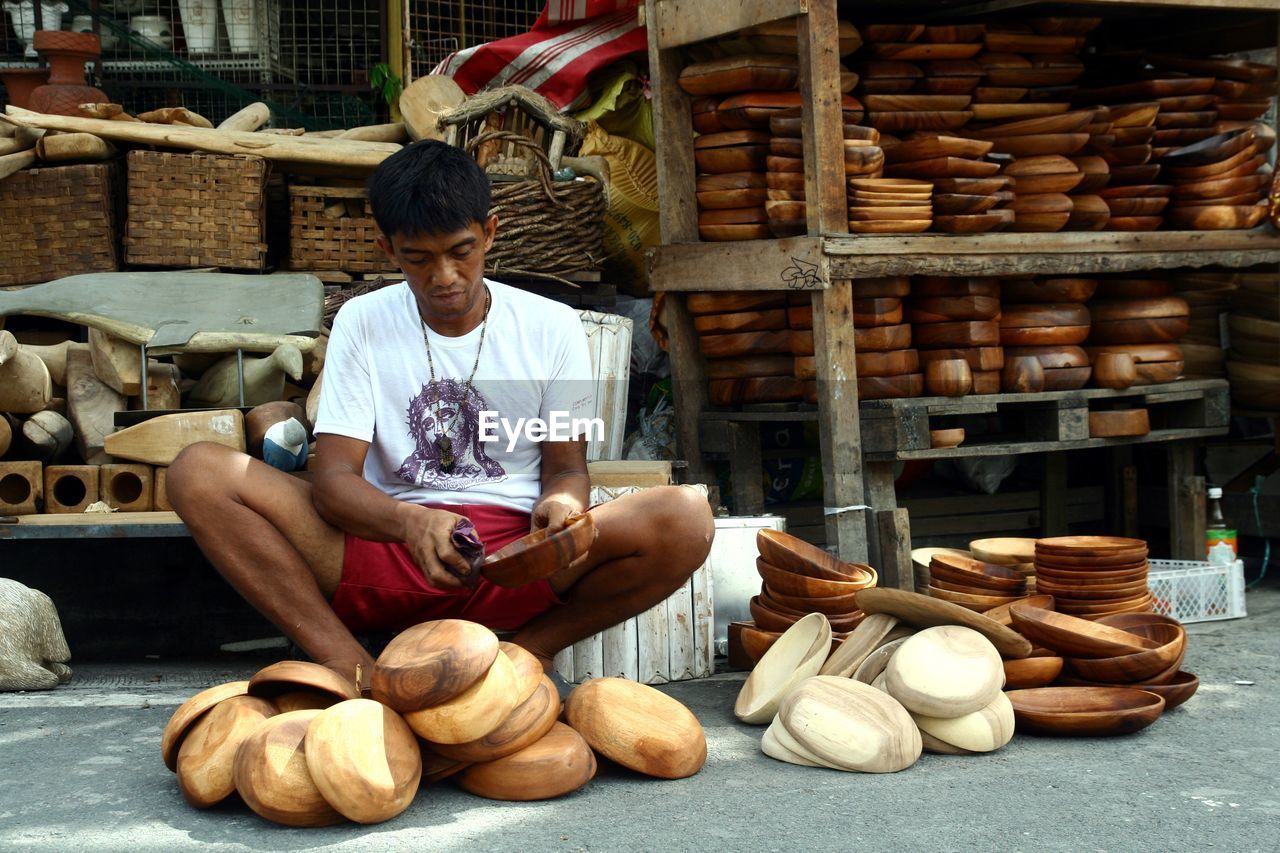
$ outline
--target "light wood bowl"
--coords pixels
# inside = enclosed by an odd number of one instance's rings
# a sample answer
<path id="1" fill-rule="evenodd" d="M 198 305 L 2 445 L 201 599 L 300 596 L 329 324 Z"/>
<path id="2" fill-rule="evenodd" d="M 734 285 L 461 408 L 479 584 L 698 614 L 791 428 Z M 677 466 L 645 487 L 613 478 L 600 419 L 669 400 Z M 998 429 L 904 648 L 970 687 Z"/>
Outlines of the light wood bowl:
<path id="1" fill-rule="evenodd" d="M 968 754 L 991 752 L 1001 748 L 1012 739 L 1015 729 L 1015 721 L 1011 703 L 1003 692 L 997 692 L 991 702 L 983 708 L 961 716 L 945 718 L 912 713 L 912 717 L 921 731 L 922 737 L 927 734 L 936 741 Z"/>
<path id="2" fill-rule="evenodd" d="M 1017 730 L 1035 734 L 1065 736 L 1106 736 L 1132 733 L 1148 726 L 1158 718 L 1164 707 L 1164 699 L 1155 694 L 1130 688 L 1068 687 L 1047 687 L 1027 690 L 1012 690 L 1007 694 L 1014 708 Z"/>
<path id="3" fill-rule="evenodd" d="M 265 720 L 244 740 L 237 751 L 234 764 L 235 787 L 243 800 L 255 813 L 271 821 L 289 826 L 326 826 L 344 822 L 344 817 L 325 800 L 310 773 L 306 752 L 306 737 L 310 724 L 323 711 L 303 710 L 278 715 Z"/>
<path id="4" fill-rule="evenodd" d="M 485 558 L 481 571 L 486 578 L 499 586 L 518 587 L 550 576 L 588 553 L 598 534 L 590 512 L 568 516 L 565 527 L 552 534 L 545 527 L 519 539 Z"/>
<path id="5" fill-rule="evenodd" d="M 247 695 L 250 681 L 235 681 L 211 687 L 201 691 L 187 700 L 174 711 L 162 732 L 161 747 L 162 758 L 166 767 L 176 772 L 178 755 L 182 742 L 187 735 L 192 725 L 206 713 L 223 701 L 233 697 Z"/>
<path id="6" fill-rule="evenodd" d="M 457 697 L 480 680 L 491 668 L 499 653 L 498 639 L 488 628 L 466 620 L 446 619 L 425 622 L 401 632 L 384 649 L 375 664 L 372 680 L 372 698 L 402 713 L 419 710 Z"/>
<path id="7" fill-rule="evenodd" d="M 405 720 L 417 735 L 433 743 L 459 744 L 477 740 L 491 733 L 505 720 L 518 704 L 518 679 L 515 667 L 504 653 L 499 651 L 487 672 L 463 692 L 451 698 L 429 706 L 405 713 Z"/>
<path id="8" fill-rule="evenodd" d="M 827 766 L 848 771 L 885 773 L 902 770 L 914 763 L 920 756 L 922 747 L 918 729 L 903 706 L 881 691 L 851 679 L 832 676 L 817 676 L 804 681 L 784 700 L 777 716 L 785 729 L 804 750 Z"/>
<path id="9" fill-rule="evenodd" d="M 279 661 L 258 671 L 250 680 L 247 692 L 252 695 L 270 699 L 280 694 L 303 690 L 311 690 L 329 694 L 339 700 L 357 698 L 359 694 L 352 672 L 352 681 L 345 680 L 332 670 L 318 664 L 302 661 Z"/>
<path id="10" fill-rule="evenodd" d="M 1036 540 L 1032 538 L 1012 537 L 977 539 L 968 544 L 973 559 L 997 565 L 1010 566 L 1034 562 Z"/>
<path id="11" fill-rule="evenodd" d="M 699 722 L 689 709 L 677 700 L 647 685 L 622 678 L 596 678 L 576 687 L 565 702 L 565 716 L 571 726 L 580 733 L 594 751 L 632 770 L 654 777 L 668 779 L 684 778 L 696 774 L 705 763 L 707 752 L 705 735 Z"/>
<path id="12" fill-rule="evenodd" d="M 763 725 L 772 719 L 784 697 L 803 680 L 817 674 L 830 652 L 831 638 L 831 626 L 824 614 L 812 613 L 800 619 L 785 632 L 762 657 L 744 683 L 735 702 L 734 715 L 742 722 L 754 725 Z"/>
<path id="13" fill-rule="evenodd" d="M 1032 657 L 1020 660 L 1007 660 L 1003 662 L 1005 675 L 1005 690 L 1034 688 L 1048 686 L 1058 678 L 1064 668 L 1064 658 L 1055 656 L 1046 656 L 1042 657 Z"/>
<path id="14" fill-rule="evenodd" d="M 814 578 L 784 570 L 770 564 L 762 558 L 757 558 L 756 565 L 758 573 L 770 590 L 791 596 L 815 598 L 847 596 L 865 587 L 867 583 L 847 581 L 836 581 Z"/>
<path id="15" fill-rule="evenodd" d="M 277 711 L 270 701 L 240 694 L 221 701 L 201 717 L 191 726 L 178 751 L 176 770 L 180 789 L 185 799 L 196 808 L 207 808 L 220 802 L 235 791 L 234 769 L 235 755 L 241 743 L 266 719 L 276 715 Z"/>
<path id="16" fill-rule="evenodd" d="M 843 677 L 850 677 L 860 664 L 879 646 L 898 624 L 897 618 L 884 614 L 874 614 L 865 618 L 853 631 L 846 635 L 844 640 L 830 655 L 819 670 L 819 675 L 833 675 Z"/>
<path id="17" fill-rule="evenodd" d="M 889 693 L 911 712 L 934 717 L 956 717 L 976 711 L 988 705 L 1000 691 L 1003 681 L 1003 669 L 1000 654 L 987 638 L 972 629 L 953 625 L 926 628 L 909 638 L 890 659 L 885 670 L 886 686 Z"/>
<path id="18" fill-rule="evenodd" d="M 496 760 L 467 766 L 457 777 L 458 785 L 470 793 L 491 799 L 510 801 L 530 801 L 550 799 L 568 794 L 584 786 L 596 775 L 597 766 L 595 755 L 579 733 L 565 723 L 555 722 L 549 732 L 541 739 L 520 751 Z"/>
<path id="19" fill-rule="evenodd" d="M 1160 644 L 1122 630 L 1059 612 L 1049 611 L 1015 603 L 1010 610 L 1014 628 L 1034 642 L 1060 653 L 1065 657 L 1098 658 L 1132 654 L 1158 648 Z M 1062 605 L 1055 596 L 1055 603 L 1060 609 Z"/>
<path id="20" fill-rule="evenodd" d="M 364 824 L 378 823 L 393 818 L 409 806 L 417 792 L 422 772 L 422 764 L 416 738 L 402 718 L 392 709 L 370 699 L 351 699 L 318 713 L 309 723 L 305 744 L 305 757 L 311 778 L 325 800 L 347 819 Z"/>
<path id="21" fill-rule="evenodd" d="M 498 727 L 478 740 L 460 744 L 433 743 L 430 748 L 443 758 L 465 764 L 493 761 L 519 751 L 538 741 L 549 732 L 561 711 L 561 704 L 555 684 L 546 675 L 540 675 L 534 689 L 508 716 Z"/>
<path id="22" fill-rule="evenodd" d="M 965 607 L 918 593 L 894 589 L 872 588 L 858 592 L 859 605 L 864 613 L 886 613 L 896 616 L 905 624 L 921 628 L 943 625 L 958 625 L 972 628 L 987 637 L 1003 657 L 1020 658 L 1030 655 L 1032 643 L 1015 631 Z"/>

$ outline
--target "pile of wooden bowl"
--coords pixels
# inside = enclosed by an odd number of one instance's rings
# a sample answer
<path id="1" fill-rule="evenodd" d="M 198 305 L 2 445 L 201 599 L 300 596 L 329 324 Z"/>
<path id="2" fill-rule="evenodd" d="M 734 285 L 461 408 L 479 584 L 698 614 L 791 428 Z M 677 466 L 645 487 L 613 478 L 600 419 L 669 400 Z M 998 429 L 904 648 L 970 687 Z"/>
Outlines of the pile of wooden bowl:
<path id="1" fill-rule="evenodd" d="M 1280 296 L 1280 279 L 1273 273 L 1243 273 L 1236 276 L 1239 286 L 1231 295 L 1231 308 L 1228 318 L 1230 350 L 1226 368 L 1230 380 L 1233 403 L 1238 407 L 1261 412 L 1280 412 Z"/>
<path id="2" fill-rule="evenodd" d="M 1082 616 L 1094 616 L 1126 612 L 1151 612 L 1153 599 L 1147 584 L 1147 545 L 1143 540 L 1102 536 L 1068 536 L 1037 540 L 1035 552 L 1037 592 L 1052 595 L 1060 612 Z"/>
<path id="3" fill-rule="evenodd" d="M 291 826 L 323 826 L 345 821 L 376 823 L 395 817 L 411 804 L 422 782 L 452 777 L 467 791 L 496 800 L 535 800 L 559 796 L 581 788 L 597 771 L 594 750 L 631 769 L 665 779 L 696 774 L 706 757 L 705 735 L 693 715 L 678 702 L 646 686 L 617 679 L 595 679 L 577 687 L 564 708 L 569 725 L 557 722 L 562 707 L 556 688 L 532 654 L 493 635 L 486 627 L 461 620 L 442 620 L 420 624 L 398 635 L 380 656 L 372 674 L 372 699 L 360 698 L 355 684 L 316 664 L 287 661 L 268 666 L 248 680 L 220 685 L 200 692 L 177 709 L 164 729 L 161 747 L 166 766 L 175 771 L 184 797 L 197 808 L 211 807 L 236 792 L 260 817 Z"/>
<path id="4" fill-rule="evenodd" d="M 761 530 L 757 535 L 758 558 L 755 565 L 762 579 L 761 592 L 748 603 L 754 624 L 742 626 L 739 640 L 748 659 L 758 660 L 790 626 L 812 612 L 823 614 L 839 640 L 857 626 L 864 618 L 856 603 L 856 592 L 876 585 L 878 575 L 870 566 L 844 562 L 822 549 L 781 531 Z"/>
<path id="5" fill-rule="evenodd" d="M 1000 345 L 1000 281 L 992 278 L 940 277 L 925 276 L 914 279 L 908 316 L 912 323 L 912 332 L 925 372 L 929 393 L 944 396 L 999 393 L 1000 372 L 1004 365 L 1004 352 Z"/>
<path id="6" fill-rule="evenodd" d="M 947 131 L 962 127 L 970 118 L 970 93 L 978 83 L 981 71 L 970 59 L 981 50 L 983 26 L 979 24 L 927 26 L 916 24 L 869 25 L 863 28 L 864 44 L 859 54 L 859 90 L 868 108 L 868 122 L 882 131 L 893 133 L 916 130 Z"/>
<path id="7" fill-rule="evenodd" d="M 772 135 L 765 179 L 768 199 L 765 204 L 771 232 L 777 237 L 805 234 L 806 228 L 803 146 L 800 108 L 779 111 L 770 116 L 769 127 Z M 843 103 L 843 137 L 846 174 L 878 176 L 882 171 L 885 156 L 879 145 L 880 135 L 877 130 L 857 124 L 863 115 L 861 104 L 851 96 L 845 96 Z"/>
<path id="8" fill-rule="evenodd" d="M 1179 346 L 1184 362 L 1184 375 L 1188 378 L 1213 378 L 1226 376 L 1225 361 L 1226 357 L 1222 337 L 1222 315 L 1228 314 L 1232 293 L 1238 288 L 1238 276 L 1245 275 L 1232 272 L 1209 272 L 1197 270 L 1176 272 L 1171 279 L 1171 291 L 1189 304 L 1189 330 L 1180 340 Z M 1265 279 L 1274 281 L 1274 276 L 1267 275 Z"/>
<path id="9" fill-rule="evenodd" d="M 1087 353 L 1078 345 L 1088 337 L 1089 315 L 1085 304 L 1094 294 L 1098 283 L 1093 278 L 1010 279 L 1002 282 L 1002 299 L 1004 314 L 1001 318 L 1001 340 L 1005 348 L 1005 364 L 1002 376 L 1002 389 L 1007 393 L 1028 393 L 1049 390 L 1073 390 L 1084 386 L 1091 374 Z"/>
<path id="10" fill-rule="evenodd" d="M 928 182 L 896 178 L 883 178 L 871 176 L 855 176 L 849 178 L 847 188 L 849 228 L 852 233 L 880 234 L 891 233 L 916 233 L 927 230 L 932 223 L 932 184 Z"/>
<path id="11" fill-rule="evenodd" d="M 795 401 L 803 399 L 806 383 L 796 378 L 792 336 L 788 321 L 787 293 L 775 292 L 688 293 L 686 304 L 693 320 L 706 366 L 711 402 L 716 405 Z"/>
<path id="12" fill-rule="evenodd" d="M 1167 221 L 1174 228 L 1194 230 L 1250 229 L 1261 223 L 1267 214 L 1266 193 L 1271 179 L 1264 152 L 1272 140 L 1259 139 L 1253 126 L 1246 126 L 1168 151 L 1160 160 L 1165 174 L 1172 184 L 1173 201 L 1166 212 Z"/>
<path id="13" fill-rule="evenodd" d="M 885 140 L 887 174 L 892 177 L 929 180 L 933 186 L 933 230 L 948 233 L 983 233 L 1007 228 L 1013 222 L 1013 213 L 1006 207 L 1012 200 L 1012 179 L 999 176 L 1002 164 L 986 159 L 994 145 L 991 141 L 930 132 L 916 132 L 900 141 Z"/>
<path id="14" fill-rule="evenodd" d="M 1036 539 L 1023 537 L 999 537 L 974 540 L 969 543 L 969 556 L 973 559 L 1010 569 L 1026 580 L 1026 594 L 1035 594 L 1037 590 L 1035 571 L 1035 547 Z"/>
<path id="15" fill-rule="evenodd" d="M 1262 117 L 1267 111 L 1270 98 L 1275 95 L 1276 66 L 1237 59 L 1193 57 L 1170 54 L 1146 54 L 1143 58 L 1144 62 L 1154 68 L 1188 75 L 1209 76 L 1214 78 L 1211 101 L 1198 108 L 1215 112 L 1216 120 L 1213 126 L 1216 132 L 1232 129 L 1232 125 L 1243 124 Z"/>
<path id="16" fill-rule="evenodd" d="M 1181 670 L 1187 644 L 1185 628 L 1174 618 L 1154 613 L 1130 613 L 1098 617 L 1092 624 L 1118 629 L 1140 639 L 1142 648 L 1127 653 L 1065 658 L 1065 668 L 1056 683 L 1066 686 L 1127 686 L 1152 692 L 1164 697 L 1166 712 L 1187 700 L 1199 686 L 1195 675 Z"/>
<path id="17" fill-rule="evenodd" d="M 968 557 L 936 553 L 930 561 L 929 572 L 930 579 L 928 592 L 932 597 L 955 603 L 977 612 L 982 612 L 1026 598 L 1028 586 L 1026 576 L 1011 567 L 1001 566 Z"/>
<path id="18" fill-rule="evenodd" d="M 1101 354 L 1127 354 L 1135 364 L 1132 384 L 1142 385 L 1170 382 L 1182 375 L 1183 361 L 1177 343 L 1188 330 L 1190 310 L 1186 301 L 1180 297 L 1168 295 L 1170 288 L 1167 277 L 1121 278 L 1114 283 L 1104 280 L 1099 292 L 1088 305 L 1091 321 L 1087 350 L 1095 363 Z M 1123 387 L 1117 383 L 1106 387 Z"/>

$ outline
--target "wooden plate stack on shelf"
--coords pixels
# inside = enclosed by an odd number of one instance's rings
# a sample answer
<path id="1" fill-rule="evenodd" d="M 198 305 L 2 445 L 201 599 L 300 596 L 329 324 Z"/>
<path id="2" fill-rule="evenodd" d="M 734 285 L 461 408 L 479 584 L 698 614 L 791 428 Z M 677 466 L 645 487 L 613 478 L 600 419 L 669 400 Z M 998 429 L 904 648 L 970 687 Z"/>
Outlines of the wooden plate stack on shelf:
<path id="1" fill-rule="evenodd" d="M 1089 314 L 1084 304 L 1092 297 L 1097 286 L 1097 280 L 1082 278 L 1043 278 L 1039 279 L 1010 279 L 1002 283 L 1001 341 L 1005 348 L 1005 367 L 1002 383 L 1004 392 L 1022 392 L 1072 390 L 1085 386 L 1090 376 L 1089 358 L 1080 345 L 1089 334 Z M 1034 360 L 1040 366 L 1038 371 L 1025 360 Z"/>
<path id="2" fill-rule="evenodd" d="M 768 126 L 772 135 L 765 176 L 766 196 L 765 208 L 772 234 L 776 237 L 795 236 L 806 232 L 806 217 L 801 109 L 795 107 L 776 111 L 769 116 Z M 880 175 L 885 155 L 879 146 L 880 134 L 875 129 L 858 125 L 864 114 L 860 101 L 847 94 L 842 101 L 843 129 L 846 173 Z"/>
<path id="3" fill-rule="evenodd" d="M 1183 147 L 1175 148 L 1164 155 L 1160 162 L 1173 186 L 1173 200 L 1166 214 L 1167 223 L 1175 229 L 1202 230 L 1250 229 L 1260 224 L 1267 214 L 1266 194 L 1271 179 L 1265 151 L 1270 145 L 1270 139 L 1259 139 L 1253 125 L 1219 134 Z"/>
<path id="4" fill-rule="evenodd" d="M 924 391 L 919 353 L 911 347 L 911 325 L 905 321 L 903 300 L 910 293 L 910 279 L 903 277 L 855 279 L 852 284 L 858 393 L 860 399 L 919 396 Z M 811 297 L 807 294 L 791 294 L 788 310 L 797 378 L 811 383 L 817 378 L 813 343 Z"/>
<path id="5" fill-rule="evenodd" d="M 1002 23 L 998 29 L 990 28 L 984 40 L 985 51 L 975 58 L 984 67 L 984 79 L 974 94 L 975 121 L 1005 121 L 1040 117 L 1064 113 L 1069 109 L 1068 89 L 1086 70 L 1078 55 L 1084 44 L 1085 37 L 1101 22 L 1100 18 L 1041 17 L 1029 19 L 1024 23 Z"/>
<path id="6" fill-rule="evenodd" d="M 1110 127 L 1107 133 L 1093 139 L 1085 151 L 1107 163 L 1108 177 L 1105 188 L 1096 192 L 1106 201 L 1115 198 L 1168 197 L 1168 191 L 1160 191 L 1156 182 L 1161 170 L 1159 164 L 1152 161 L 1151 143 L 1157 131 L 1155 123 L 1161 107 L 1158 101 L 1132 101 L 1110 102 L 1104 107 Z M 1091 93 L 1083 93 L 1077 97 L 1088 98 Z M 1132 205 L 1120 204 L 1121 211 Z M 1097 104 L 1093 100 L 1081 103 Z M 1146 191 L 1155 184 L 1155 190 Z"/>
<path id="7" fill-rule="evenodd" d="M 1054 596 L 1056 611 L 1085 618 L 1120 612 L 1151 612 L 1153 597 L 1148 587 L 1147 543 L 1143 540 L 1103 536 L 1068 536 L 1037 540 L 1035 552 L 1037 592 Z M 1013 613 L 1016 628 L 1018 621 L 1018 607 L 1014 606 Z"/>
<path id="8" fill-rule="evenodd" d="M 928 229 L 932 223 L 932 184 L 926 181 L 868 176 L 848 178 L 848 222 L 850 233 L 883 234 L 917 233 Z"/>
<path id="9" fill-rule="evenodd" d="M 962 360 L 968 364 L 971 376 L 971 394 L 1000 393 L 1000 372 L 1004 366 L 1004 353 L 1000 346 L 1000 282 L 993 278 L 935 277 L 916 277 L 912 284 L 912 295 L 907 314 L 923 368 L 934 362 Z"/>
<path id="10" fill-rule="evenodd" d="M 1137 374 L 1135 385 L 1156 384 L 1173 381 L 1182 375 L 1183 365 L 1181 351 L 1177 344 L 1189 327 L 1189 307 L 1183 298 L 1166 295 L 1170 289 L 1166 278 L 1153 277 L 1144 279 L 1116 278 L 1100 280 L 1098 297 L 1090 303 L 1091 327 L 1087 349 L 1092 359 L 1101 353 L 1128 353 L 1135 363 Z"/>
<path id="11" fill-rule="evenodd" d="M 1013 181 L 998 176 L 1002 164 L 984 159 L 992 150 L 995 143 L 987 140 L 965 138 L 945 133 L 917 132 L 900 141 L 885 141 L 886 173 L 889 177 L 926 180 L 934 187 L 933 230 L 949 233 L 981 233 L 1005 228 L 1014 221 L 1012 212 L 998 208 L 1012 200 L 1012 193 L 1007 189 Z"/>
<path id="12" fill-rule="evenodd" d="M 1212 99 L 1203 109 L 1216 112 L 1214 127 L 1216 133 L 1231 129 L 1237 123 L 1251 122 L 1260 118 L 1267 112 L 1271 98 L 1275 95 L 1277 72 L 1276 66 L 1237 59 L 1219 58 L 1197 58 L 1168 54 L 1148 54 L 1143 58 L 1154 68 L 1188 74 L 1211 76 L 1216 79 L 1210 93 Z"/>
<path id="13" fill-rule="evenodd" d="M 1011 206 L 1015 213 L 1015 220 L 1010 230 L 1022 232 L 1055 232 L 1063 229 L 1070 219 L 1074 206 L 1071 197 L 1066 194 L 1075 188 L 1084 177 L 1073 161 L 1064 156 L 1051 154 L 1019 158 L 1005 168 L 1005 173 L 1015 178 L 1015 198 Z"/>
<path id="14" fill-rule="evenodd" d="M 1230 352 L 1226 366 L 1231 385 L 1232 402 L 1237 408 L 1271 413 L 1280 411 L 1280 278 L 1273 273 L 1239 273 L 1239 288 L 1231 294 L 1231 311 L 1228 317 Z"/>
<path id="15" fill-rule="evenodd" d="M 865 42 L 859 54 L 859 90 L 867 106 L 868 124 L 888 133 L 904 133 L 910 131 L 955 131 L 971 118 L 968 108 L 971 98 L 970 93 L 980 81 L 980 67 L 970 60 L 982 49 L 983 24 L 973 24 L 932 26 L 907 24 L 903 25 L 875 25 L 863 28 Z"/>
<path id="16" fill-rule="evenodd" d="M 1197 270 L 1175 272 L 1171 280 L 1172 292 L 1187 301 L 1190 311 L 1188 332 L 1179 342 L 1184 362 L 1184 375 L 1190 378 L 1213 378 L 1226 376 L 1225 353 L 1222 340 L 1223 316 L 1229 311 L 1232 292 L 1236 290 L 1240 274 L 1233 272 L 1208 272 Z"/>
<path id="17" fill-rule="evenodd" d="M 791 335 L 787 322 L 787 295 L 783 292 L 721 292 L 688 294 L 686 303 L 699 336 L 700 346 L 705 359 L 711 402 L 716 405 L 770 402 L 792 402 L 802 400 L 806 385 L 795 377 L 794 360 L 791 354 Z"/>

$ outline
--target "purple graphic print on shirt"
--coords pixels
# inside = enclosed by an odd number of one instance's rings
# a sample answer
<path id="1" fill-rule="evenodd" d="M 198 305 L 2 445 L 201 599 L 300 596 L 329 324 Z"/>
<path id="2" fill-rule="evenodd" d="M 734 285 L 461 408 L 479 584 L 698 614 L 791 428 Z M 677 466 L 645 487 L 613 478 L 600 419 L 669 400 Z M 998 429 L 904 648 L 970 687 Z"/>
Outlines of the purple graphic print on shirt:
<path id="1" fill-rule="evenodd" d="M 473 388 L 468 395 L 466 384 L 457 380 L 446 378 L 425 385 L 420 393 L 410 400 L 407 411 L 408 430 L 415 443 L 415 450 L 404 460 L 397 473 L 404 480 L 426 488 L 445 490 L 464 490 L 481 484 L 505 480 L 507 475 L 501 464 L 488 456 L 479 438 L 479 412 L 491 408 L 481 393 Z M 442 431 L 451 426 L 449 432 L 456 461 L 453 470 L 447 474 L 440 470 L 440 456 L 436 441 Z M 454 416 L 461 405 L 461 412 L 455 420 Z"/>

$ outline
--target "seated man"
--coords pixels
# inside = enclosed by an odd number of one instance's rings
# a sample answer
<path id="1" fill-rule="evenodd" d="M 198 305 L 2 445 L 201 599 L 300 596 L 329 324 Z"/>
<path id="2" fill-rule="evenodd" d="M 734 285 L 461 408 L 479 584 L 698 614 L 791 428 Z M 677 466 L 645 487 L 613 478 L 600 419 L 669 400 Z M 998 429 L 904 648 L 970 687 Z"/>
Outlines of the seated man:
<path id="1" fill-rule="evenodd" d="M 232 586 L 313 659 L 350 678 L 361 664 L 367 685 L 372 661 L 352 632 L 400 630 L 423 621 L 454 616 L 516 633 L 513 639 L 549 667 L 556 651 L 658 604 L 688 579 L 708 554 L 714 530 L 709 503 L 692 489 L 662 486 L 618 499 L 590 510 L 599 536 L 585 558 L 541 581 L 509 590 L 482 580 L 473 590 L 458 578 L 470 568 L 450 539 L 459 517 L 471 518 L 489 554 L 534 529 L 562 530 L 567 516 L 586 510 L 589 483 L 581 434 L 538 442 L 525 430 L 513 441 L 501 430 L 498 441 L 482 441 L 481 411 L 515 424 L 518 418 L 590 415 L 592 376 L 585 336 L 576 313 L 566 306 L 484 278 L 484 259 L 496 235 L 487 177 L 469 156 L 442 143 L 427 141 L 408 146 L 382 163 L 369 184 L 370 206 L 383 234 L 378 244 L 404 273 L 406 281 L 348 301 L 335 318 L 326 356 L 313 471 L 308 481 L 221 446 L 200 443 L 185 450 L 169 469 L 169 498 L 207 557 Z"/>

